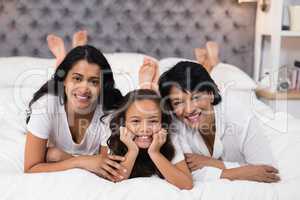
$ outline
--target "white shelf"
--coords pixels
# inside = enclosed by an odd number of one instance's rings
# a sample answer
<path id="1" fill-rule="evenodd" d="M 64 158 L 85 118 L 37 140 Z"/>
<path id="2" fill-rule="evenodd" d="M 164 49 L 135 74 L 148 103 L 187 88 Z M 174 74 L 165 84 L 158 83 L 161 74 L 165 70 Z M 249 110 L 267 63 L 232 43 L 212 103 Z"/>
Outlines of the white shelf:
<path id="1" fill-rule="evenodd" d="M 281 31 L 281 36 L 286 37 L 300 37 L 300 32 L 292 31 Z"/>

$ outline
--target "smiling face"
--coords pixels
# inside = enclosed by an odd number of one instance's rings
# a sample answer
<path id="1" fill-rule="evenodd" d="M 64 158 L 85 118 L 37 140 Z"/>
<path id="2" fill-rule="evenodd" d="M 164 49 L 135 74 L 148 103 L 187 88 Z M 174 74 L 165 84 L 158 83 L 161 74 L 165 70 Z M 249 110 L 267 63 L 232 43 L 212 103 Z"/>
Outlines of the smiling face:
<path id="1" fill-rule="evenodd" d="M 161 122 L 162 114 L 159 106 L 155 101 L 151 100 L 137 100 L 130 105 L 126 112 L 125 117 L 126 121 L 125 125 L 135 136 L 134 141 L 137 145 L 139 148 L 143 148 L 143 149 L 147 148 L 151 145 L 152 141 L 152 138 L 153 134 L 158 132 L 161 128 Z"/>
<path id="2" fill-rule="evenodd" d="M 205 134 L 207 130 L 211 130 L 214 122 L 214 114 L 212 102 L 213 102 L 213 95 L 206 92 L 185 92 L 178 88 L 173 86 L 170 91 L 170 100 L 173 111 L 179 120 L 183 121 L 186 125 L 192 128 L 198 129 Z"/>
<path id="3" fill-rule="evenodd" d="M 69 108 L 78 113 L 82 113 L 91 112 L 91 109 L 93 109 L 97 102 L 98 97 L 100 93 L 100 73 L 101 71 L 99 65 L 89 63 L 85 60 L 81 60 L 76 63 L 68 73 L 65 80 L 64 79 L 65 92 L 67 96 L 67 104 Z"/>

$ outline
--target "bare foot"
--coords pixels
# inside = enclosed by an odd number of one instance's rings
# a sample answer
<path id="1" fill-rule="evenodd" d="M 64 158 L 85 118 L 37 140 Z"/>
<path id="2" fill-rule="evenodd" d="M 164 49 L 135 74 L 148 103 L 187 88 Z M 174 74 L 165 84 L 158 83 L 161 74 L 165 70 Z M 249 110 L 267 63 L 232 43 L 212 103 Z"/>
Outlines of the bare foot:
<path id="1" fill-rule="evenodd" d="M 199 64 L 204 65 L 205 62 L 207 58 L 207 53 L 206 49 L 200 48 L 195 48 L 194 51 L 195 57 Z"/>
<path id="2" fill-rule="evenodd" d="M 87 32 L 86 30 L 82 30 L 77 32 L 73 35 L 72 45 L 74 49 L 76 47 L 79 46 L 86 45 L 87 43 Z"/>
<path id="3" fill-rule="evenodd" d="M 156 83 L 157 81 L 158 83 L 158 77 L 155 77 L 159 75 L 158 68 L 158 66 L 156 62 L 149 58 L 145 57 L 144 60 L 143 64 L 140 68 L 139 73 L 139 85 L 141 89 L 156 89 L 156 87 L 154 81 L 157 79 Z"/>
<path id="4" fill-rule="evenodd" d="M 210 65 L 211 68 L 210 72 L 211 71 L 213 67 L 217 65 L 219 62 L 219 47 L 217 43 L 215 42 L 210 41 L 206 43 L 206 46 L 208 58 Z"/>
<path id="5" fill-rule="evenodd" d="M 66 53 L 64 44 L 63 39 L 53 34 L 51 34 L 47 36 L 47 41 L 48 47 L 54 56 L 55 56 L 56 60 L 56 68 L 62 62 L 65 57 Z"/>
<path id="6" fill-rule="evenodd" d="M 200 65 L 201 64 L 208 72 L 211 72 L 214 66 L 216 66 L 219 62 L 219 48 L 217 43 L 210 41 L 206 43 L 206 49 L 198 48 L 197 47 L 194 51 L 196 59 Z"/>

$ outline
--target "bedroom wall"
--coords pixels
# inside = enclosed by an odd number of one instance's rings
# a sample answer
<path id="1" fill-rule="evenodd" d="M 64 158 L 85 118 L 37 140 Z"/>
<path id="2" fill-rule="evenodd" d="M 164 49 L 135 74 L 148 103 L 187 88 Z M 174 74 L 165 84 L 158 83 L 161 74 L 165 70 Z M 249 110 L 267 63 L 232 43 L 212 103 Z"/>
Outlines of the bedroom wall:
<path id="1" fill-rule="evenodd" d="M 0 56 L 21 56 L 52 57 L 46 45 L 46 34 L 53 33 L 62 36 L 69 46 L 73 32 L 82 29 L 87 29 L 90 37 L 89 43 L 95 45 L 104 52 L 142 52 L 158 58 L 174 56 L 178 57 L 193 58 L 193 48 L 203 46 L 207 40 L 217 41 L 221 47 L 221 57 L 223 61 L 236 65 L 252 76 L 253 69 L 253 52 L 255 17 L 255 4 L 238 4 L 236 0 L 127 0 L 4 0 L 0 0 Z"/>

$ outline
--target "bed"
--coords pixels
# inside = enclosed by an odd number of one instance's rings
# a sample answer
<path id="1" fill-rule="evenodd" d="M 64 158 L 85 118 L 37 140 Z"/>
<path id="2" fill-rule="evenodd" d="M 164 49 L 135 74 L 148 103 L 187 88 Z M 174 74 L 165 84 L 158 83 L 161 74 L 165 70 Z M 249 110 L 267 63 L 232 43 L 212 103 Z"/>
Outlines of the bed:
<path id="1" fill-rule="evenodd" d="M 1 199 L 28 199 L 32 200 L 39 199 L 87 199 L 91 200 L 98 199 L 126 199 L 130 200 L 145 199 L 155 199 L 212 200 L 217 199 L 230 200 L 234 199 L 243 200 L 278 200 L 292 200 L 300 199 L 300 192 L 298 188 L 300 184 L 300 161 L 299 157 L 300 153 L 300 120 L 285 113 L 275 113 L 267 106 L 258 100 L 253 92 L 256 87 L 255 83 L 246 73 L 231 65 L 224 64 L 213 69 L 212 76 L 224 95 L 231 92 L 239 93 L 241 100 L 246 102 L 264 125 L 265 131 L 271 145 L 273 153 L 276 159 L 282 181 L 275 184 L 268 184 L 243 181 L 236 181 L 222 180 L 207 182 L 195 182 L 192 191 L 180 190 L 159 178 L 140 178 L 128 180 L 118 183 L 112 183 L 100 178 L 93 174 L 83 170 L 77 169 L 53 173 L 23 174 L 23 158 L 26 127 L 25 126 L 26 107 L 34 91 L 53 74 L 53 67 L 56 62 L 52 59 L 47 59 L 28 57 L 2 57 L 0 61 L 2 72 L 0 83 L 0 187 Z M 134 53 L 111 53 L 105 55 L 112 67 L 116 81 L 116 85 L 123 94 L 137 87 L 137 73 L 145 55 Z M 186 59 L 178 58 L 167 58 L 159 60 L 160 74 L 177 62 Z"/>

